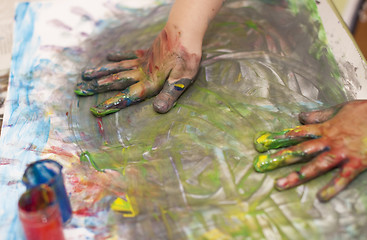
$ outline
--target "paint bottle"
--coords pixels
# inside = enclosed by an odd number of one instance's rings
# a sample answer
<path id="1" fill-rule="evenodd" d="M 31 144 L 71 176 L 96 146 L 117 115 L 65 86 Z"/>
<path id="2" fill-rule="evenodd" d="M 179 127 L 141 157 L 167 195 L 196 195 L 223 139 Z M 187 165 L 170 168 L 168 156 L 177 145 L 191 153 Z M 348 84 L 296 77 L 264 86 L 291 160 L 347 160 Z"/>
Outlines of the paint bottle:
<path id="1" fill-rule="evenodd" d="M 43 160 L 40 160 L 33 163 L 28 166 L 23 176 L 22 181 L 25 185 L 28 190 L 38 186 L 42 184 L 45 184 L 52 188 L 55 193 L 57 202 L 60 209 L 61 214 L 62 218 L 64 224 L 70 220 L 72 213 L 70 202 L 65 189 L 63 176 L 62 173 L 62 166 L 55 161 L 47 159 Z"/>
<path id="2" fill-rule="evenodd" d="M 19 217 L 23 227 L 26 239 L 29 240 L 64 240 L 62 221 L 61 215 L 57 200 L 53 189 L 48 186 L 44 184 L 38 186 L 30 189 L 23 193 L 19 200 L 18 205 Z"/>

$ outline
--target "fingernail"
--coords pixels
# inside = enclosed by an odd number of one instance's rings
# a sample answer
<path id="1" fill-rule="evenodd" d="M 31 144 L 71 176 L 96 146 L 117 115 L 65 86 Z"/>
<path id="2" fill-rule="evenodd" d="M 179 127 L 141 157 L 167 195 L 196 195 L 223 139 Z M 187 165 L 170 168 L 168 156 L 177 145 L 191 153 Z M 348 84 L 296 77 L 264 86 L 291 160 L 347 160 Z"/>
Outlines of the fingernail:
<path id="1" fill-rule="evenodd" d="M 259 154 L 259 155 L 255 157 L 253 164 L 256 171 L 259 172 L 265 172 L 265 171 L 273 169 L 271 166 L 271 160 L 269 156 L 270 155 L 264 154 Z"/>
<path id="2" fill-rule="evenodd" d="M 77 95 L 84 96 L 90 96 L 95 94 L 96 93 L 94 89 L 90 88 L 90 84 L 89 84 L 85 82 L 80 82 L 82 83 L 78 83 L 75 90 L 74 91 Z"/>
<path id="3" fill-rule="evenodd" d="M 82 79 L 84 80 L 88 80 L 86 81 L 91 80 L 93 79 L 93 76 L 92 75 L 95 70 L 95 68 L 91 68 L 93 69 L 88 69 L 82 72 Z"/>
<path id="4" fill-rule="evenodd" d="M 167 113 L 173 107 L 175 103 L 171 95 L 167 93 L 162 93 L 156 97 L 153 102 L 153 109 L 158 113 Z"/>
<path id="5" fill-rule="evenodd" d="M 94 115 L 98 117 L 103 117 L 109 114 L 111 114 L 119 111 L 121 109 L 112 108 L 108 109 L 100 108 L 97 106 L 93 107 L 91 107 L 90 110 L 92 113 Z"/>
<path id="6" fill-rule="evenodd" d="M 275 188 L 279 190 L 283 190 L 287 188 L 288 184 L 288 182 L 287 178 L 280 178 L 276 180 L 275 184 Z"/>
<path id="7" fill-rule="evenodd" d="M 173 104 L 163 100 L 159 99 L 156 98 L 153 103 L 153 109 L 158 113 L 167 113 L 173 106 Z"/>
<path id="8" fill-rule="evenodd" d="M 269 145 L 268 142 L 269 141 L 268 138 L 271 134 L 270 132 L 260 131 L 262 132 L 259 132 L 255 135 L 254 140 L 255 149 L 259 152 L 264 152 L 269 150 L 268 145 Z"/>

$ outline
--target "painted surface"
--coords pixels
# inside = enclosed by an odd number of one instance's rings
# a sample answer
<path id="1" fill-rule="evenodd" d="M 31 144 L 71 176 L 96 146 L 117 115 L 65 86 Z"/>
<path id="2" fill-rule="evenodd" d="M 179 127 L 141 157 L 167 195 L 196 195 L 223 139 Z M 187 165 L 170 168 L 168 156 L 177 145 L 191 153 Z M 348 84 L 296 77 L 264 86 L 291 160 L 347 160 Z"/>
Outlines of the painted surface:
<path id="1" fill-rule="evenodd" d="M 296 116 L 299 111 L 338 104 L 355 96 L 353 85 L 346 89 L 335 61 L 326 44 L 325 35 L 320 24 L 314 1 L 233 1 L 228 1 L 210 26 L 204 41 L 204 55 L 198 78 L 193 86 L 189 88 L 170 112 L 163 115 L 154 112 L 151 99 L 102 118 L 96 118 L 89 111 L 89 107 L 116 93 L 104 93 L 89 97 L 77 97 L 74 92 L 75 85 L 80 82 L 82 70 L 104 63 L 108 51 L 147 48 L 163 27 L 171 5 L 161 2 L 147 1 L 136 3 L 108 0 L 97 2 L 20 4 L 17 9 L 11 78 L 0 145 L 0 189 L 3 197 L 0 202 L 0 239 L 22 239 L 21 227 L 17 215 L 16 201 L 24 190 L 20 180 L 26 165 L 41 158 L 54 159 L 63 165 L 66 188 L 71 200 L 74 216 L 64 231 L 67 239 L 110 239 L 122 237 L 129 239 L 284 239 L 331 239 L 339 237 L 348 238 L 366 234 L 367 195 L 365 191 L 367 176 L 363 175 L 343 193 L 328 203 L 323 204 L 315 200 L 315 192 L 331 178 L 331 174 L 286 192 L 278 192 L 273 188 L 274 179 L 298 167 L 276 170 L 261 175 L 253 169 L 252 162 L 256 152 L 253 145 L 253 137 L 259 130 L 274 131 L 298 125 Z"/>

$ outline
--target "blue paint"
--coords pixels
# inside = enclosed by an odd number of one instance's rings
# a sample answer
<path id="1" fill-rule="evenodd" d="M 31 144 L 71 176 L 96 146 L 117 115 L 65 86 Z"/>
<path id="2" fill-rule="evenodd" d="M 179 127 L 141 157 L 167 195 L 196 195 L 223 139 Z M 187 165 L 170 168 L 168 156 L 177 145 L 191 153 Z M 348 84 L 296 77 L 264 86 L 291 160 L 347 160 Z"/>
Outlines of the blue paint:
<path id="1" fill-rule="evenodd" d="M 174 89 L 178 91 L 181 91 L 185 88 L 180 86 L 181 85 L 174 85 Z"/>
<path id="2" fill-rule="evenodd" d="M 1 238 L 12 240 L 13 239 L 24 239 L 20 222 L 17 216 L 17 201 L 7 201 L 7 199 L 18 199 L 25 189 L 22 184 L 7 185 L 6 182 L 19 180 L 22 176 L 9 175 L 10 172 L 22 173 L 26 167 L 26 165 L 39 159 L 42 151 L 48 139 L 50 127 L 50 119 L 46 114 L 43 106 L 32 99 L 37 99 L 37 94 L 34 90 L 41 79 L 34 77 L 35 70 L 39 70 L 39 59 L 36 58 L 41 39 L 34 37 L 34 25 L 36 18 L 36 10 L 41 7 L 40 3 L 37 4 L 21 3 L 16 7 L 15 18 L 13 53 L 10 75 L 9 88 L 7 99 L 8 107 L 5 114 L 9 118 L 4 120 L 4 125 L 12 127 L 3 128 L 0 143 L 0 156 L 11 159 L 20 159 L 19 163 L 14 163 L 0 167 L 0 189 L 1 195 L 7 197 L 0 200 L 0 226 Z"/>

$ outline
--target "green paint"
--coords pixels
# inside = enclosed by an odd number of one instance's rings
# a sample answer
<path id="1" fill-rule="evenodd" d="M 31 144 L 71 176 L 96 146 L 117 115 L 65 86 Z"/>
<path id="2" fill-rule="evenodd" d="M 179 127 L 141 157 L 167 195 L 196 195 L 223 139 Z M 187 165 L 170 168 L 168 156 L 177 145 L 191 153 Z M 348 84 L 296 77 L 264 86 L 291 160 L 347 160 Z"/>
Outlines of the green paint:
<path id="1" fill-rule="evenodd" d="M 81 107 L 73 110 L 73 120 L 80 133 L 84 133 L 92 140 L 81 143 L 83 149 L 87 149 L 93 157 L 93 163 L 101 169 L 112 169 L 121 172 L 121 179 L 114 180 L 127 187 L 127 192 L 136 199 L 138 206 L 142 207 L 146 221 L 137 222 L 154 238 L 153 223 L 180 238 L 197 239 L 208 231 L 217 229 L 231 239 L 244 237 L 250 239 L 264 239 L 264 227 L 277 239 L 303 239 L 305 231 L 313 239 L 320 239 L 319 228 L 315 227 L 306 205 L 312 205 L 311 197 L 300 203 L 298 192 L 291 190 L 280 194 L 273 189 L 273 182 L 268 179 L 278 177 L 279 172 L 257 173 L 252 169 L 253 159 L 257 153 L 253 147 L 253 137 L 259 129 L 281 129 L 298 124 L 295 114 L 306 108 L 320 107 L 322 103 L 328 105 L 346 100 L 344 92 L 337 80 L 331 77 L 331 69 L 325 54 L 318 59 L 309 54 L 310 44 L 321 41 L 317 32 L 320 26 L 296 21 L 310 19 L 302 0 L 297 6 L 300 17 L 290 24 L 278 26 L 273 22 L 275 15 L 270 8 L 264 8 L 260 1 L 249 1 L 250 6 L 221 10 L 207 31 L 203 47 L 204 55 L 196 81 L 179 100 L 175 108 L 167 114 L 161 115 L 154 112 L 151 99 L 127 108 L 120 113 L 104 119 L 105 132 L 110 144 L 104 145 L 95 126 L 89 123 L 95 121 L 88 109 L 97 99 L 80 98 Z M 126 49 L 147 49 L 164 25 L 151 26 L 152 22 L 164 19 L 163 8 L 149 16 L 150 20 L 136 30 L 124 27 L 117 29 L 115 38 L 120 42 L 112 47 L 122 47 Z M 267 33 L 267 26 L 273 26 L 278 33 L 290 33 L 286 40 L 300 40 L 291 56 L 269 53 L 265 45 L 261 46 L 260 52 L 253 52 L 253 42 L 257 37 L 264 38 Z M 317 86 L 323 91 L 313 99 L 290 87 L 298 84 L 287 76 L 291 72 L 295 72 L 303 78 L 302 83 L 310 82 L 310 86 Z M 270 144 L 259 143 L 258 149 L 265 151 L 269 149 L 297 143 L 279 139 L 285 131 L 268 138 Z M 263 167 L 257 170 L 264 171 L 279 163 L 282 159 L 272 159 L 268 155 Z M 288 156 L 287 163 L 303 156 L 299 153 Z M 104 43 L 111 35 L 105 34 L 95 42 Z M 219 163 L 216 149 L 221 149 L 224 157 Z M 178 218 L 172 218 L 171 213 L 161 213 L 159 209 L 169 209 Z M 285 198 L 288 204 L 279 207 L 276 203 Z M 248 31 L 253 27 L 252 22 L 263 31 Z M 291 10 L 287 9 L 276 14 L 289 15 Z M 240 23 L 226 26 L 222 22 L 236 22 Z M 178 175 L 173 169 L 170 159 L 175 163 Z M 293 31 L 297 27 L 307 31 Z M 238 27 L 243 29 L 237 32 L 232 30 Z M 186 197 L 187 202 L 183 201 L 182 194 Z M 223 167 L 229 174 L 224 175 Z M 302 233 L 297 226 L 302 226 Z M 306 67 L 304 61 L 310 63 Z M 316 48 L 323 47 L 320 43 Z M 168 217 L 163 221 L 164 214 Z M 315 182 L 315 187 L 321 186 Z"/>
<path id="2" fill-rule="evenodd" d="M 83 152 L 80 156 L 80 161 L 85 162 L 89 162 L 92 166 L 94 168 L 98 171 L 102 172 L 103 170 L 100 169 L 95 162 L 91 154 L 87 151 Z"/>
<path id="3" fill-rule="evenodd" d="M 74 91 L 77 95 L 82 96 L 91 96 L 95 94 L 94 92 L 84 90 L 80 89 L 75 89 Z"/>
<path id="4" fill-rule="evenodd" d="M 298 175 L 300 180 L 306 179 L 305 178 L 306 176 L 302 173 L 300 171 Z"/>
<path id="5" fill-rule="evenodd" d="M 275 149 L 289 146 L 297 144 L 305 140 L 307 138 L 288 138 L 284 137 L 285 134 L 292 130 L 293 129 L 285 129 L 285 130 L 277 132 L 267 132 L 263 131 L 256 134 L 254 140 L 255 149 L 260 152 L 264 152 L 269 150 L 271 149 Z"/>
<path id="6" fill-rule="evenodd" d="M 94 115 L 98 117 L 103 117 L 109 114 L 111 114 L 119 111 L 120 109 L 113 108 L 107 109 L 100 108 L 97 106 L 95 107 L 91 107 L 90 110 L 92 113 Z"/>
<path id="7" fill-rule="evenodd" d="M 248 20 L 245 22 L 246 26 L 247 26 L 255 30 L 259 29 L 258 28 L 257 24 L 251 20 Z"/>
<path id="8" fill-rule="evenodd" d="M 254 167 L 257 172 L 263 172 L 275 169 L 279 167 L 287 165 L 293 163 L 298 160 L 306 156 L 307 155 L 303 152 L 299 151 L 297 152 L 285 151 L 282 155 L 278 156 L 274 156 L 271 154 L 260 154 L 256 156 L 253 163 Z"/>

